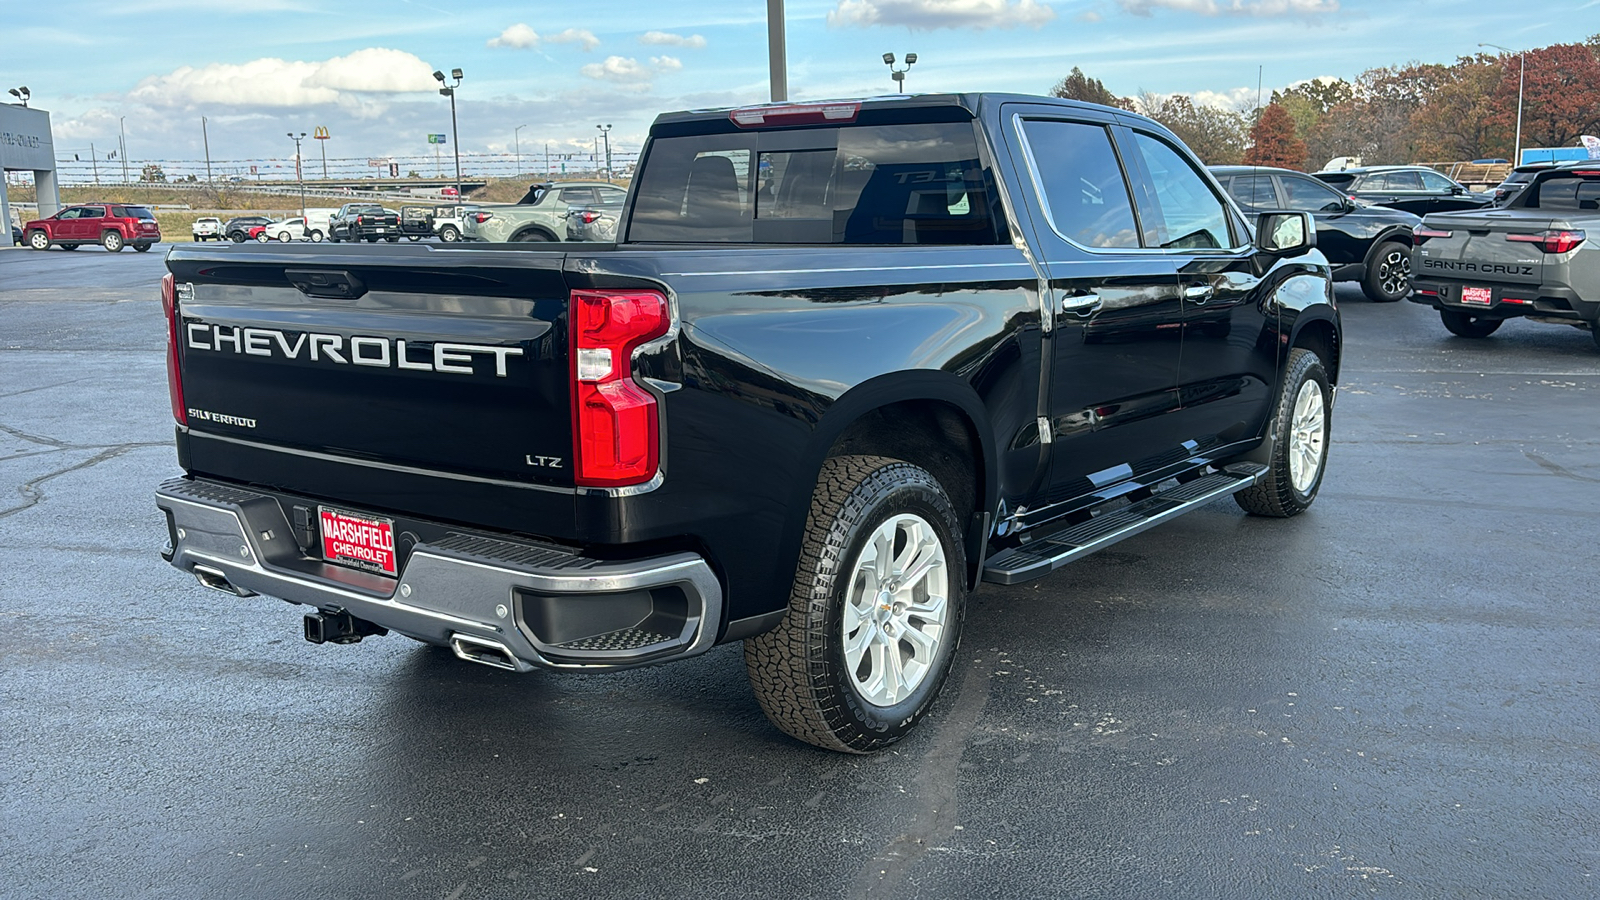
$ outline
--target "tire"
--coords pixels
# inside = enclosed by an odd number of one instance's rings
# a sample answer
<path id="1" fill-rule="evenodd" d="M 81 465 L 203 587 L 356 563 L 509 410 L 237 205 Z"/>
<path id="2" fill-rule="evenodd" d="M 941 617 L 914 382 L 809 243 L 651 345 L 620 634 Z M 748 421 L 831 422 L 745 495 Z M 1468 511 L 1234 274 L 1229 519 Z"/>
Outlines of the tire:
<path id="1" fill-rule="evenodd" d="M 825 749 L 858 754 L 879 750 L 903 738 L 932 706 L 951 668 L 964 620 L 966 562 L 958 517 L 940 483 L 921 467 L 884 457 L 844 456 L 826 460 L 815 488 L 787 613 L 777 629 L 744 641 L 745 665 L 758 702 L 773 724 L 792 737 Z M 906 566 L 923 570 L 910 584 L 879 592 L 885 573 L 891 586 Z"/>
<path id="2" fill-rule="evenodd" d="M 247 235 L 244 233 L 239 231 L 235 231 L 228 236 L 234 243 L 244 243 L 247 239 Z"/>
<path id="3" fill-rule="evenodd" d="M 76 244 L 59 244 L 58 247 L 65 251 L 76 251 L 82 245 Z"/>
<path id="4" fill-rule="evenodd" d="M 369 236 L 364 239 L 369 243 L 375 244 L 379 240 L 378 236 Z"/>
<path id="5" fill-rule="evenodd" d="M 264 230 L 256 235 L 255 240 L 259 243 L 268 243 L 269 238 Z"/>
<path id="6" fill-rule="evenodd" d="M 41 230 L 36 230 L 29 233 L 27 237 L 27 241 L 30 248 L 34 250 L 41 251 L 48 250 L 51 242 L 47 233 Z"/>
<path id="7" fill-rule="evenodd" d="M 554 239 L 544 232 L 535 229 L 531 229 L 526 231 L 518 233 L 511 238 L 511 242 L 549 242 Z"/>
<path id="8" fill-rule="evenodd" d="M 150 250 L 152 245 L 147 243 L 140 243 L 132 245 L 136 252 L 144 253 Z"/>
<path id="9" fill-rule="evenodd" d="M 459 230 L 451 226 L 444 226 L 439 232 L 439 236 L 442 242 L 451 243 L 460 241 L 461 237 Z"/>
<path id="10" fill-rule="evenodd" d="M 400 238 L 397 234 L 396 236 L 388 236 L 383 239 L 390 243 L 397 243 Z"/>
<path id="11" fill-rule="evenodd" d="M 1504 320 L 1487 318 L 1455 310 L 1440 309 L 1440 317 L 1445 327 L 1454 335 L 1466 338 L 1479 339 L 1488 337 L 1501 326 Z"/>
<path id="12" fill-rule="evenodd" d="M 1312 351 L 1296 347 L 1290 353 L 1270 427 L 1269 470 L 1256 485 L 1233 494 L 1241 509 L 1252 515 L 1282 518 L 1292 517 L 1305 511 L 1315 499 L 1323 479 L 1328 450 L 1331 418 L 1330 400 L 1331 392 L 1322 360 Z"/>
<path id="13" fill-rule="evenodd" d="M 1589 323 L 1591 336 L 1598 350 L 1600 348 L 1600 321 L 1599 321 Z"/>
<path id="14" fill-rule="evenodd" d="M 292 239 L 287 231 L 278 232 L 277 240 L 282 243 L 287 243 Z"/>
<path id="15" fill-rule="evenodd" d="M 1377 303 L 1397 302 L 1407 296 L 1411 290 L 1411 265 L 1409 248 L 1396 241 L 1385 241 L 1379 245 L 1361 282 L 1362 290 L 1370 301 Z"/>
<path id="16" fill-rule="evenodd" d="M 124 241 L 122 236 L 119 232 L 113 231 L 107 231 L 103 233 L 100 243 L 107 252 L 119 252 L 124 247 Z"/>
<path id="17" fill-rule="evenodd" d="M 322 242 L 324 239 L 324 233 L 320 230 L 314 230 L 310 232 L 309 237 L 310 241 L 314 243 Z"/>
<path id="18" fill-rule="evenodd" d="M 413 234 L 414 235 L 408 235 L 409 240 L 413 242 L 418 242 L 422 236 Z"/>

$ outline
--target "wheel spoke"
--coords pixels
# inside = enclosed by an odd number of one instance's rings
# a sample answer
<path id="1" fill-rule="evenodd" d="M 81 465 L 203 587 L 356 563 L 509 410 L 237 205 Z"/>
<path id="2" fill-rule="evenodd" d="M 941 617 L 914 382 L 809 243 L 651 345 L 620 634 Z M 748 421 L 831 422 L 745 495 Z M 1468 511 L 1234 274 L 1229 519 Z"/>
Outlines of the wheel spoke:
<path id="1" fill-rule="evenodd" d="M 879 635 L 876 623 L 868 622 L 863 624 L 853 637 L 847 637 L 844 648 L 844 652 L 847 669 L 852 673 L 858 670 L 863 656 L 869 646 Z"/>
<path id="2" fill-rule="evenodd" d="M 929 634 L 918 628 L 909 626 L 904 629 L 903 635 L 907 642 L 913 645 L 915 650 L 913 658 L 925 664 L 931 664 L 937 645 L 937 640 L 935 636 Z"/>

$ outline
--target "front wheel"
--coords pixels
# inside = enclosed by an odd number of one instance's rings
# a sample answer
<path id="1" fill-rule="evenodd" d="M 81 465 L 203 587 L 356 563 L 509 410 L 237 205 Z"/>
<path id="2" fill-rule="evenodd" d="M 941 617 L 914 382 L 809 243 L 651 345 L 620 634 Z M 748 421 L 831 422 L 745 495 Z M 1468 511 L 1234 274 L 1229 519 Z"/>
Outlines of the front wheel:
<path id="1" fill-rule="evenodd" d="M 451 226 L 446 226 L 440 229 L 439 234 L 441 241 L 449 243 L 454 242 L 458 242 L 461 238 L 459 230 Z"/>
<path id="2" fill-rule="evenodd" d="M 1485 338 L 1494 333 L 1503 323 L 1503 319 L 1492 319 L 1459 311 L 1441 309 L 1440 314 L 1443 324 L 1452 334 L 1463 337 L 1477 339 Z"/>
<path id="3" fill-rule="evenodd" d="M 964 620 L 966 559 L 957 515 L 943 487 L 929 472 L 912 464 L 882 457 L 846 456 L 826 460 L 814 492 L 788 609 L 778 629 L 744 641 L 745 665 L 757 699 L 770 720 L 787 735 L 826 749 L 859 754 L 878 750 L 902 739 L 931 707 L 951 668 Z"/>
<path id="4" fill-rule="evenodd" d="M 277 233 L 277 240 L 282 243 L 287 243 L 291 241 L 291 237 L 287 231 Z"/>
<path id="5" fill-rule="evenodd" d="M 1394 302 L 1403 299 L 1411 290 L 1411 263 L 1409 249 L 1402 243 L 1387 241 L 1380 245 L 1362 280 L 1362 289 L 1370 301 L 1378 303 Z"/>
<path id="6" fill-rule="evenodd" d="M 1305 511 L 1314 501 L 1323 478 L 1330 434 L 1331 391 L 1322 361 L 1313 351 L 1296 347 L 1291 351 L 1270 428 L 1269 469 L 1255 485 L 1233 495 L 1239 506 L 1252 515 L 1272 517 L 1291 517 Z"/>
<path id="7" fill-rule="evenodd" d="M 43 231 L 35 230 L 28 235 L 28 244 L 31 249 L 41 251 L 48 250 L 51 242 L 48 234 Z"/>
<path id="8" fill-rule="evenodd" d="M 101 244 L 107 252 L 118 252 L 124 247 L 124 241 L 122 236 L 119 232 L 111 231 L 107 231 L 102 235 Z"/>

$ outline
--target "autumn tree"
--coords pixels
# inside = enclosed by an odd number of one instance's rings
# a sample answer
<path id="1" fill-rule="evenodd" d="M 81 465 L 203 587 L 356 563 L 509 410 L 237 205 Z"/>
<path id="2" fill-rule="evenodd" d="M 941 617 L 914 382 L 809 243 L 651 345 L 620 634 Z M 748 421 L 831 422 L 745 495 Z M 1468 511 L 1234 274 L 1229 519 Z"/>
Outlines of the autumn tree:
<path id="1" fill-rule="evenodd" d="M 1068 75 L 1055 85 L 1050 92 L 1050 96 L 1130 109 L 1131 105 L 1128 101 L 1118 97 L 1103 85 L 1100 80 L 1085 75 L 1079 67 L 1074 66 Z"/>
<path id="2" fill-rule="evenodd" d="M 1522 147 L 1553 147 L 1573 145 L 1581 135 L 1600 133 L 1600 34 L 1587 43 L 1556 45 L 1528 51 L 1521 56 L 1527 67 L 1523 88 Z M 1505 56 L 1502 76 L 1493 98 L 1496 108 L 1495 121 L 1509 130 L 1515 129 L 1519 57 Z"/>
<path id="3" fill-rule="evenodd" d="M 1305 142 L 1296 137 L 1294 120 L 1280 104 L 1271 104 L 1265 108 L 1255 125 L 1250 131 L 1251 145 L 1244 155 L 1243 162 L 1248 165 L 1271 166 L 1304 170 L 1307 158 L 1307 147 Z"/>
<path id="4" fill-rule="evenodd" d="M 1271 94 L 1270 102 L 1284 107 L 1296 124 L 1296 136 L 1304 140 L 1308 139 L 1326 114 L 1336 106 L 1350 101 L 1353 97 L 1352 85 L 1342 79 L 1319 78 L 1293 85 L 1280 91 L 1276 90 Z"/>
<path id="5" fill-rule="evenodd" d="M 1512 150 L 1512 131 L 1498 119 L 1495 93 L 1502 80 L 1503 66 L 1492 56 L 1460 57 L 1455 66 L 1446 68 L 1428 98 L 1413 110 L 1410 123 L 1414 136 L 1411 142 L 1418 160 L 1452 161 L 1489 157 L 1510 158 Z"/>
<path id="6" fill-rule="evenodd" d="M 1242 114 L 1202 104 L 1197 105 L 1187 96 L 1179 94 L 1159 99 L 1154 94 L 1143 93 L 1138 104 L 1139 111 L 1164 125 L 1178 137 L 1207 165 L 1230 165 L 1240 163 L 1248 140 L 1246 119 Z"/>

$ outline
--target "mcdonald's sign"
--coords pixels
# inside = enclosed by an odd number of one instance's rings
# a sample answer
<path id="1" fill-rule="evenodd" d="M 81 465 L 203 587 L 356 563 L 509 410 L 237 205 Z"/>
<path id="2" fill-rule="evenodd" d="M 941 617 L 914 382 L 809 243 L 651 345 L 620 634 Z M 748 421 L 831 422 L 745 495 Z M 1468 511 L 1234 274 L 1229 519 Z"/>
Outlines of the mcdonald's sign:
<path id="1" fill-rule="evenodd" d="M 326 140 L 330 138 L 328 130 L 325 126 L 316 126 L 313 135 L 314 139 L 321 140 Z"/>

